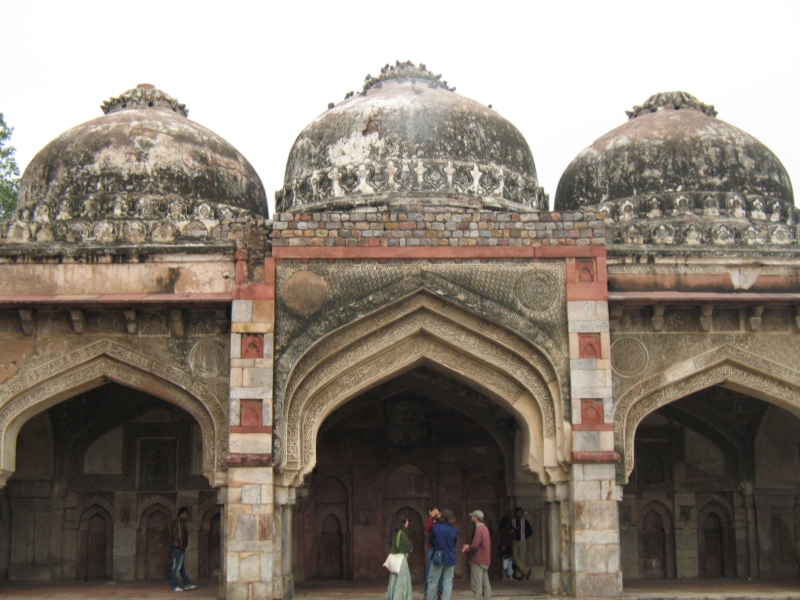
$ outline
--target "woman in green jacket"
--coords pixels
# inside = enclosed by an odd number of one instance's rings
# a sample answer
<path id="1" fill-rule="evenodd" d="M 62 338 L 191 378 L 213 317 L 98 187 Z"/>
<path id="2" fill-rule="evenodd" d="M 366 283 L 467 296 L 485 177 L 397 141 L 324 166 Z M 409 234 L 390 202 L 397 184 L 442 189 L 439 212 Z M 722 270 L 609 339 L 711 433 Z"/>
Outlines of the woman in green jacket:
<path id="1" fill-rule="evenodd" d="M 412 551 L 413 546 L 407 534 L 407 530 L 409 525 L 409 519 L 404 515 L 400 515 L 393 530 L 390 542 L 390 553 L 395 554 L 399 553 L 404 555 L 401 568 L 399 574 L 390 574 L 389 583 L 386 596 L 386 600 L 412 600 L 412 587 L 407 555 Z"/>

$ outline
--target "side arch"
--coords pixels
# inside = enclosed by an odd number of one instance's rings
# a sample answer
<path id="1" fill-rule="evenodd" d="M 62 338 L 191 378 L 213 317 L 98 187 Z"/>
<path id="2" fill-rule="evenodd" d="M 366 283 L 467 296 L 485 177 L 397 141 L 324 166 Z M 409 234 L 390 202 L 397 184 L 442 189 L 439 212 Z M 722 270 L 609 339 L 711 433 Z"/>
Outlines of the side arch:
<path id="1" fill-rule="evenodd" d="M 640 556 L 640 572 L 645 573 L 644 541 L 643 536 L 647 534 L 646 521 L 650 513 L 656 513 L 661 522 L 664 537 L 663 544 L 664 559 L 663 576 L 670 578 L 676 577 L 676 554 L 673 517 L 670 508 L 660 499 L 643 500 L 638 506 L 637 527 L 639 534 Z"/>
<path id="2" fill-rule="evenodd" d="M 146 392 L 181 407 L 194 417 L 201 429 L 203 437 L 203 472 L 213 486 L 224 484 L 224 478 L 222 458 L 227 450 L 227 411 L 220 400 L 203 384 L 184 371 L 156 360 L 109 340 L 100 340 L 39 366 L 21 372 L 0 390 L 0 486 L 4 485 L 15 469 L 17 436 L 22 426 L 34 416 L 62 401 L 111 381 Z"/>
<path id="3" fill-rule="evenodd" d="M 735 536 L 733 524 L 733 512 L 728 502 L 721 498 L 713 498 L 699 510 L 697 522 L 698 536 L 698 554 L 700 575 L 704 577 L 720 576 L 727 577 L 736 577 L 736 559 Z M 708 539 L 706 528 L 706 521 L 713 514 L 720 526 L 719 534 L 720 538 L 714 540 L 718 546 L 718 553 L 709 552 L 712 541 Z M 708 562 L 709 554 L 713 555 L 718 554 L 713 562 L 718 562 L 719 573 L 710 572 Z"/>
<path id="4" fill-rule="evenodd" d="M 113 536 L 114 530 L 112 512 L 107 509 L 108 504 L 97 498 L 94 503 L 79 512 L 80 516 L 78 522 L 76 579 L 86 580 L 91 579 L 113 579 Z M 105 525 L 101 532 L 101 540 L 94 540 L 103 542 L 101 556 L 92 556 L 92 524 L 93 520 L 98 520 Z"/>
<path id="5" fill-rule="evenodd" d="M 634 465 L 634 438 L 638 426 L 647 415 L 674 401 L 711 386 L 718 385 L 755 397 L 780 407 L 800 418 L 800 372 L 737 347 L 727 345 L 676 364 L 655 376 L 635 386 L 616 401 L 614 424 L 616 451 L 624 457 L 618 475 L 622 482 L 626 484 Z"/>
<path id="6" fill-rule="evenodd" d="M 392 315 L 372 314 L 337 331 L 313 348 L 297 362 L 287 381 L 279 438 L 285 443 L 279 464 L 279 470 L 294 474 L 283 479 L 286 485 L 300 485 L 302 479 L 314 466 L 316 454 L 316 435 L 323 420 L 337 408 L 352 398 L 398 375 L 423 365 L 453 377 L 493 399 L 517 419 L 524 437 L 523 465 L 538 475 L 543 482 L 551 481 L 551 472 L 563 471 L 567 462 L 568 450 L 564 448 L 565 430 L 559 385 L 552 366 L 541 362 L 542 355 L 535 348 L 496 325 L 421 292 L 408 300 L 412 305 Z"/>

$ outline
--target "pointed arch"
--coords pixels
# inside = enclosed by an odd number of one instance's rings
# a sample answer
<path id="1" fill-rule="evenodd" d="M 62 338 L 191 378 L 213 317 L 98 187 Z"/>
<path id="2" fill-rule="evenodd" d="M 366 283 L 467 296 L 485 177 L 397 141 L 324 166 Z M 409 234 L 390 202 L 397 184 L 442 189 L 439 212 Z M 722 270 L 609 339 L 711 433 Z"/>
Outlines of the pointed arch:
<path id="1" fill-rule="evenodd" d="M 616 401 L 614 423 L 616 449 L 623 457 L 619 478 L 626 483 L 634 466 L 634 440 L 637 427 L 647 415 L 674 401 L 711 386 L 718 385 L 758 398 L 785 409 L 800 418 L 800 372 L 732 345 L 726 345 L 678 363 L 635 386 Z"/>
<path id="2" fill-rule="evenodd" d="M 205 385 L 177 367 L 164 363 L 110 340 L 99 340 L 46 363 L 22 370 L 16 377 L 0 389 L 0 486 L 4 485 L 15 469 L 17 435 L 23 424 L 34 416 L 62 401 L 111 381 L 146 392 L 181 407 L 194 417 L 201 429 L 203 437 L 203 472 L 213 486 L 223 483 L 222 460 L 227 448 L 227 408 Z"/>
<path id="3" fill-rule="evenodd" d="M 511 331 L 422 291 L 399 303 L 372 313 L 325 337 L 298 360 L 287 377 L 281 419 L 276 421 L 277 437 L 285 446 L 275 452 L 279 470 L 294 474 L 284 478 L 287 485 L 298 485 L 316 462 L 316 437 L 320 425 L 328 415 L 352 398 L 396 376 L 423 364 L 457 379 L 494 400 L 515 417 L 524 435 L 523 466 L 538 474 L 543 483 L 550 480 L 547 467 L 563 468 L 567 461 L 564 449 L 564 420 L 560 388 L 554 367 L 537 348 Z"/>

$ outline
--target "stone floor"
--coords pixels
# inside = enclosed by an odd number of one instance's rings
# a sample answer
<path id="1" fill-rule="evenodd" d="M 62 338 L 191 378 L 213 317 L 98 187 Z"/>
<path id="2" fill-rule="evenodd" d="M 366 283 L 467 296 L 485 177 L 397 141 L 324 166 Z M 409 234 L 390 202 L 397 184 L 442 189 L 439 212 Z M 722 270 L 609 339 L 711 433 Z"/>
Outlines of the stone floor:
<path id="1" fill-rule="evenodd" d="M 676 581 L 642 580 L 626 582 L 623 599 L 631 600 L 800 600 L 800 579 L 763 581 L 725 580 L 698 580 Z M 217 581 L 198 581 L 198 589 L 180 594 L 171 593 L 167 583 L 145 581 L 110 583 L 102 582 L 57 582 L 51 583 L 29 582 L 0 582 L 0 599 L 10 600 L 63 599 L 99 600 L 104 599 L 127 600 L 174 598 L 217 599 Z M 295 598 L 305 600 L 384 600 L 385 582 L 307 582 L 297 584 Z M 493 582 L 493 600 L 513 600 L 550 598 L 544 593 L 541 582 L 499 582 Z M 466 581 L 455 581 L 453 600 L 470 600 L 472 596 Z M 415 586 L 414 600 L 422 599 L 421 582 Z"/>

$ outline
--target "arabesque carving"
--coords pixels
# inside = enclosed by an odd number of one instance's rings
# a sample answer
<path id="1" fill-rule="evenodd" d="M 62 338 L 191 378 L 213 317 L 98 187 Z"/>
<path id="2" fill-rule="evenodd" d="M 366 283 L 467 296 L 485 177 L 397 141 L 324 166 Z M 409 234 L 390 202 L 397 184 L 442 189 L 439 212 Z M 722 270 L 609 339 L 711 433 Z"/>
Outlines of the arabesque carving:
<path id="1" fill-rule="evenodd" d="M 538 436 L 552 445 L 558 434 L 558 419 L 561 415 L 560 404 L 553 396 L 549 382 L 556 382 L 552 367 L 537 371 L 534 364 L 547 364 L 543 356 L 520 338 L 480 319 L 469 326 L 442 315 L 447 310 L 468 314 L 426 293 L 420 293 L 399 304 L 369 316 L 323 340 L 303 357 L 292 372 L 285 390 L 284 418 L 276 424 L 276 438 L 285 442 L 276 444 L 275 461 L 288 471 L 302 470 L 313 464 L 316 431 L 322 419 L 342 401 L 371 382 L 424 360 L 456 373 L 490 391 L 510 408 L 526 391 L 535 399 L 537 412 L 541 416 L 542 430 Z"/>
<path id="2" fill-rule="evenodd" d="M 474 315 L 480 315 L 478 331 L 484 338 L 493 338 L 520 354 L 548 381 L 557 380 L 561 396 L 560 414 L 569 420 L 570 410 L 566 329 L 560 325 L 566 323 L 565 284 L 563 265 L 556 262 L 488 264 L 477 262 L 465 264 L 420 262 L 383 264 L 328 264 L 322 261 L 303 264 L 287 260 L 278 268 L 277 283 L 278 292 L 288 278 L 299 270 L 311 270 L 324 278 L 330 287 L 325 305 L 309 320 L 301 320 L 283 305 L 279 293 L 276 302 L 276 345 L 274 421 L 276 425 L 274 440 L 275 462 L 283 460 L 282 432 L 291 397 L 297 384 L 291 384 L 290 377 L 303 376 L 317 358 L 305 360 L 313 352 L 315 357 L 330 353 L 383 324 L 394 320 L 424 304 L 441 315 L 453 310 L 462 310 Z M 520 303 L 516 289 L 520 276 L 532 272 L 544 273 L 553 282 L 557 297 L 543 311 L 534 313 Z M 346 327 L 357 321 L 358 327 Z"/>
<path id="3" fill-rule="evenodd" d="M 137 389 L 149 389 L 153 384 L 160 385 L 167 384 L 165 391 L 168 400 L 187 410 L 198 422 L 203 433 L 204 471 L 212 480 L 214 471 L 223 469 L 222 457 L 227 452 L 227 407 L 203 384 L 184 371 L 109 340 L 99 340 L 45 363 L 22 369 L 19 374 L 0 389 L 0 435 L 3 439 L 3 469 L 6 465 L 5 450 L 5 438 L 7 426 L 27 409 L 54 396 L 99 379 L 110 378 Z"/>

